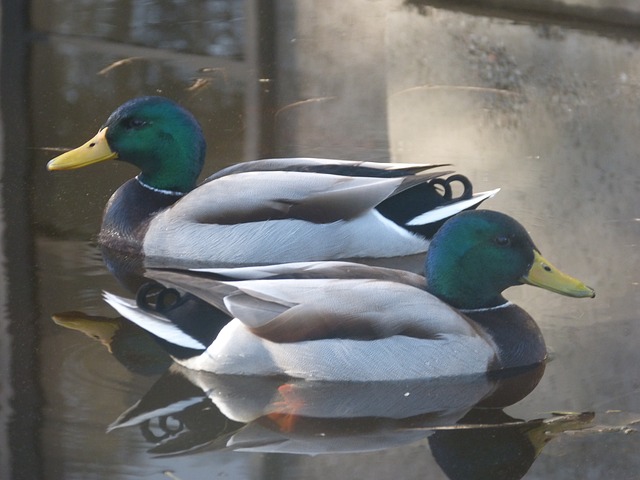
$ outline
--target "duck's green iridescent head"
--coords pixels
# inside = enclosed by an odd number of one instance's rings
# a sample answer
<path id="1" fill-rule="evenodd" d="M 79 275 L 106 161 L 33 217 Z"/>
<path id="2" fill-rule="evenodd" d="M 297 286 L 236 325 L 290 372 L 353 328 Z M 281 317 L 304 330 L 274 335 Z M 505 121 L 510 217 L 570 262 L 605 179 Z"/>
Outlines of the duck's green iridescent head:
<path id="1" fill-rule="evenodd" d="M 489 210 L 462 212 L 446 222 L 433 239 L 428 250 L 425 271 L 429 291 L 456 308 L 467 309 L 488 308 L 505 303 L 502 293 L 508 287 L 526 283 L 572 297 L 594 297 L 595 291 L 580 281 L 563 273 L 543 258 L 523 226 L 509 216 Z"/>
<path id="2" fill-rule="evenodd" d="M 63 170 L 77 168 L 106 160 L 117 159 L 136 165 L 141 171 L 140 180 L 146 184 L 157 189 L 187 192 L 194 188 L 203 165 L 206 147 L 201 128 L 193 116 L 188 111 L 164 97 L 139 97 L 129 101 L 113 112 L 96 136 L 83 145 L 55 158 L 48 163 L 48 170 Z"/>

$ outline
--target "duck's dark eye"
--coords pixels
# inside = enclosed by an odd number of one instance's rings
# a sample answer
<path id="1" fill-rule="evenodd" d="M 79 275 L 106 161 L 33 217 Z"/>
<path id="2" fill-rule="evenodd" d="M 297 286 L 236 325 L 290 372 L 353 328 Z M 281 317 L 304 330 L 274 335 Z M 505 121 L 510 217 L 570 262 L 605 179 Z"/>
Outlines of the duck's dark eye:
<path id="1" fill-rule="evenodd" d="M 145 126 L 148 122 L 138 118 L 128 118 L 124 120 L 123 125 L 126 129 L 139 129 Z"/>
<path id="2" fill-rule="evenodd" d="M 507 247 L 511 245 L 511 239 L 507 236 L 499 236 L 494 239 L 495 244 L 501 247 Z"/>

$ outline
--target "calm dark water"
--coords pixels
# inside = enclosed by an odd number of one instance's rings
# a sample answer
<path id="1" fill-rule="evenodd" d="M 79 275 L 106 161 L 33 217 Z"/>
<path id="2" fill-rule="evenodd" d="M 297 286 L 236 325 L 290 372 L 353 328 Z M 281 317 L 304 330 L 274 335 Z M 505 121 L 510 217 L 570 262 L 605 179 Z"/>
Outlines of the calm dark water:
<path id="1" fill-rule="evenodd" d="M 345 478 L 525 478 L 530 479 L 637 478 L 640 410 L 639 292 L 640 220 L 638 152 L 640 63 L 637 41 L 556 26 L 513 22 L 438 10 L 422 11 L 391 0 L 313 3 L 288 1 L 130 2 L 41 1 L 33 2 L 29 28 L 5 27 L 2 44 L 18 43 L 15 69 L 3 69 L 2 261 L 0 364 L 0 478 L 58 479 Z M 143 335 L 120 318 L 102 300 L 103 290 L 131 296 L 105 267 L 94 241 L 103 207 L 112 190 L 137 172 L 127 165 L 97 165 L 77 171 L 52 174 L 44 170 L 53 149 L 76 146 L 92 136 L 113 109 L 129 97 L 158 93 L 181 101 L 201 120 L 209 145 L 205 174 L 236 162 L 268 156 L 308 156 L 413 162 L 450 162 L 480 189 L 503 188 L 485 207 L 507 212 L 523 222 L 547 259 L 596 288 L 595 300 L 574 300 L 524 286 L 507 293 L 539 322 L 553 356 L 537 386 L 527 397 L 503 409 L 469 409 L 497 387 L 495 381 L 472 379 L 426 384 L 314 387 L 298 383 L 219 378 L 179 370 Z M 289 406 L 308 405 L 306 415 L 292 416 Z M 455 430 L 456 423 L 483 427 Z M 15 96 L 7 96 L 6 85 L 13 85 Z"/>

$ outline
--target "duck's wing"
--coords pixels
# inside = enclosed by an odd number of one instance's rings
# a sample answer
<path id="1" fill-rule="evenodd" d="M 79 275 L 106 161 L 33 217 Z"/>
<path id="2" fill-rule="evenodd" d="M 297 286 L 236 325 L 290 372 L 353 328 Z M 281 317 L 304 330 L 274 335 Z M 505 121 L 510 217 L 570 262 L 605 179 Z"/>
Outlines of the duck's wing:
<path id="1" fill-rule="evenodd" d="M 425 282 L 424 277 L 408 272 L 344 262 L 299 262 L 301 263 L 231 269 L 201 269 L 192 272 L 160 270 L 148 270 L 146 276 L 167 285 L 192 294 L 226 311 L 249 327 L 255 334 L 278 343 L 327 338 L 377 339 L 397 335 L 414 336 L 420 338 L 436 338 L 444 334 L 477 335 L 465 316 L 424 290 Z M 249 278 L 253 280 L 225 281 L 219 276 L 238 279 Z"/>
<path id="2" fill-rule="evenodd" d="M 330 223 L 354 218 L 369 212 L 385 200 L 419 184 L 426 183 L 450 172 L 425 172 L 389 178 L 339 175 L 313 172 L 285 171 L 248 171 L 224 176 L 203 184 L 176 203 L 167 213 L 172 217 L 191 218 L 195 223 L 230 225 L 270 220 L 297 219 L 315 223 Z"/>
<path id="3" fill-rule="evenodd" d="M 203 268 L 187 270 L 177 270 L 147 269 L 145 276 L 166 286 L 190 293 L 200 298 L 231 315 L 225 303 L 225 297 L 231 294 L 237 290 L 237 285 L 230 282 L 248 280 L 300 280 L 305 279 L 328 280 L 349 279 L 382 280 L 414 287 L 418 289 L 425 289 L 425 277 L 406 271 L 347 262 L 332 261 L 330 262 L 300 262 L 272 265 L 231 268 Z"/>
<path id="4" fill-rule="evenodd" d="M 146 277 L 161 281 L 176 281 L 180 278 L 186 287 L 192 281 L 197 283 L 198 279 L 228 280 L 286 279 L 354 279 L 358 278 L 388 280 L 414 286 L 421 288 L 425 288 L 425 278 L 421 275 L 396 269 L 343 261 L 324 261 L 320 262 L 294 262 L 281 264 L 226 268 L 194 268 L 187 270 L 173 270 L 151 269 L 147 270 Z"/>
<path id="5" fill-rule="evenodd" d="M 237 290 L 223 298 L 227 309 L 256 335 L 275 342 L 293 342 L 337 338 L 365 340 L 375 340 L 398 335 L 426 339 L 437 339 L 449 334 L 474 336 L 478 334 L 465 317 L 457 311 L 423 290 L 403 284 L 381 280 L 343 279 L 319 280 L 260 280 L 228 283 Z"/>
<path id="6" fill-rule="evenodd" d="M 384 278 L 387 269 L 378 269 L 381 278 L 284 278 L 237 281 L 217 281 L 209 277 L 186 274 L 178 272 L 159 271 L 151 275 L 154 279 L 188 292 L 224 309 L 247 326 L 256 335 L 275 342 L 292 342 L 336 338 L 371 340 L 401 335 L 427 339 L 435 339 L 448 334 L 476 336 L 477 332 L 463 315 L 416 285 L 394 281 L 391 276 Z M 410 273 L 407 277 L 419 284 L 424 281 Z M 310 269 L 320 264 L 308 263 Z"/>
<path id="7" fill-rule="evenodd" d="M 285 158 L 265 159 L 239 163 L 225 168 L 208 177 L 203 183 L 206 183 L 225 176 L 245 172 L 288 171 L 361 177 L 377 177 L 388 178 L 405 176 L 432 169 L 449 166 L 449 164 L 419 164 L 372 162 L 364 162 L 334 159 L 310 158 Z"/>

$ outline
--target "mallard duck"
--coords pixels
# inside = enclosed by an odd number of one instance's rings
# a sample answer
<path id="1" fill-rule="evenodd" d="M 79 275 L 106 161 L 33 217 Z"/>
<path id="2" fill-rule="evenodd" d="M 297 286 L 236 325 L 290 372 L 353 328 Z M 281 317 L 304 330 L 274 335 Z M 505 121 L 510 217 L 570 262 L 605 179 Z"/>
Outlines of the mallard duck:
<path id="1" fill-rule="evenodd" d="M 83 145 L 48 162 L 48 170 L 72 169 L 107 160 L 120 160 L 136 165 L 142 172 L 118 189 L 107 203 L 98 242 L 106 247 L 159 260 L 178 260 L 183 264 L 248 265 L 317 260 L 394 257 L 424 253 L 432 236 L 443 220 L 461 211 L 474 208 L 498 190 L 473 195 L 470 180 L 460 175 L 445 176 L 453 172 L 431 170 L 444 165 L 414 165 L 303 158 L 268 159 L 242 163 L 222 170 L 195 187 L 205 156 L 205 143 L 200 126 L 193 116 L 174 102 L 162 97 L 140 97 L 127 102 L 113 112 L 96 136 Z M 465 190 L 459 197 L 453 197 L 451 185 L 460 182 Z"/>
<path id="2" fill-rule="evenodd" d="M 343 262 L 316 262 L 254 268 L 218 269 L 208 272 L 153 271 L 148 275 L 168 286 L 189 292 L 227 313 L 229 322 L 202 324 L 190 317 L 184 321 L 168 320 L 170 310 L 185 307 L 179 302 L 162 302 L 162 308 L 156 308 L 147 301 L 146 293 L 139 294 L 137 303 L 106 293 L 105 298 L 119 313 L 160 338 L 177 362 L 188 368 L 226 374 L 259 375 L 286 375 L 310 380 L 359 381 L 379 381 L 469 375 L 537 364 L 545 360 L 547 352 L 540 329 L 526 311 L 501 296 L 505 288 L 525 283 L 572 297 L 595 297 L 594 289 L 563 273 L 543 258 L 523 226 L 507 215 L 487 210 L 462 212 L 448 220 L 436 234 L 427 253 L 424 277 L 408 272 Z M 210 273 L 227 276 L 223 281 L 211 279 Z M 170 287 L 171 296 L 179 291 Z"/>

